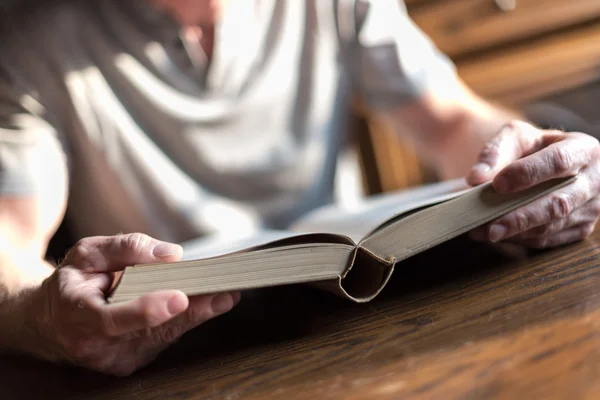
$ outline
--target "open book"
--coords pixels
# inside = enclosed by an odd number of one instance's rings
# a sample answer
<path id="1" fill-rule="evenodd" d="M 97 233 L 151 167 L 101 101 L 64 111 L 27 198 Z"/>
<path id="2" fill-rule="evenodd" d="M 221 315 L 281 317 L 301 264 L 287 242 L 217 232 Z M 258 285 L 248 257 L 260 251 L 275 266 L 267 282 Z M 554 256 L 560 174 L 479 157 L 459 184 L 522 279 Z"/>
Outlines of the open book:
<path id="1" fill-rule="evenodd" d="M 490 183 L 471 188 L 461 179 L 431 184 L 394 193 L 373 196 L 354 208 L 339 208 L 333 205 L 318 209 L 303 218 L 286 231 L 262 231 L 238 239 L 214 237 L 184 243 L 184 260 L 172 263 L 137 265 L 126 268 L 108 297 L 111 302 L 126 301 L 156 290 L 177 289 L 189 295 L 196 295 L 300 283 L 308 283 L 316 287 L 333 292 L 355 302 L 365 302 L 371 300 L 384 288 L 396 265 L 405 259 L 469 231 L 567 184 L 577 177 L 549 181 L 520 192 L 502 195 L 496 193 Z"/>

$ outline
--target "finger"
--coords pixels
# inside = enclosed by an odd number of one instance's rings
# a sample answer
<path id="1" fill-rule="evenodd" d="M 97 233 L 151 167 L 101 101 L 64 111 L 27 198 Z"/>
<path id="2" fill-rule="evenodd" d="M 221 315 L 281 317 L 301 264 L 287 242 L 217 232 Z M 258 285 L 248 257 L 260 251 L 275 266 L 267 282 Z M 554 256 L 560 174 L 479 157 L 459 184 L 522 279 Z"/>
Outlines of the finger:
<path id="1" fill-rule="evenodd" d="M 94 309 L 97 313 L 102 332 L 108 336 L 117 337 L 136 331 L 157 327 L 162 325 L 188 309 L 189 302 L 187 296 L 183 293 L 179 291 L 158 291 L 127 302 L 106 305 L 100 298 L 93 305 Z"/>
<path id="2" fill-rule="evenodd" d="M 595 223 L 600 215 L 600 197 L 595 197 L 584 205 L 569 215 L 568 217 L 552 221 L 546 224 L 533 228 L 515 236 L 517 238 L 529 239 L 552 235 L 559 232 L 574 226 L 586 223 Z"/>
<path id="3" fill-rule="evenodd" d="M 183 313 L 162 325 L 152 329 L 145 329 L 134 333 L 134 336 L 140 337 L 144 339 L 143 346 L 148 350 L 155 348 L 161 348 L 178 340 L 182 335 L 209 320 L 226 313 L 239 303 L 241 297 L 239 292 L 232 292 L 213 295 L 208 295 L 191 297 L 188 309 Z"/>
<path id="4" fill-rule="evenodd" d="M 153 328 L 147 328 L 130 333 L 128 338 L 119 342 L 125 347 L 124 353 L 131 353 L 136 355 L 135 359 L 124 357 L 118 358 L 111 366 L 111 373 L 121 376 L 126 376 L 140 367 L 146 365 L 155 359 L 159 353 L 178 340 L 183 334 L 209 319 L 221 314 L 239 302 L 240 297 L 239 293 L 191 297 L 188 310 L 164 324 Z M 188 317 L 184 316 L 189 313 Z"/>
<path id="5" fill-rule="evenodd" d="M 140 233 L 134 233 L 125 235 L 92 237 L 80 240 L 68 253 L 62 265 L 72 265 L 85 272 L 102 272 L 119 271 L 130 265 L 159 262 L 172 262 L 181 259 L 183 249 L 179 245 L 161 241 Z"/>
<path id="6" fill-rule="evenodd" d="M 477 163 L 473 167 L 467 179 L 468 183 L 472 185 L 478 185 L 491 180 L 500 171 L 512 162 L 521 158 L 538 150 L 543 147 L 542 132 L 531 125 L 520 121 L 514 121 L 505 125 L 495 137 L 485 145 L 479 155 Z"/>
<path id="7" fill-rule="evenodd" d="M 203 296 L 190 297 L 190 306 L 187 311 L 180 317 L 183 321 L 176 320 L 174 323 L 181 322 L 191 328 L 192 328 L 208 320 L 228 312 L 239 303 L 242 295 L 238 292 L 231 292 L 217 294 L 209 299 L 210 305 L 206 308 L 206 300 L 201 297 Z"/>
<path id="8" fill-rule="evenodd" d="M 486 225 L 483 229 L 483 240 L 488 240 L 492 242 L 498 242 L 555 220 L 559 220 L 568 217 L 572 212 L 588 202 L 594 194 L 590 189 L 589 180 L 583 176 L 570 184 L 505 215 Z M 481 228 L 477 233 L 481 233 Z"/>
<path id="9" fill-rule="evenodd" d="M 498 173 L 494 179 L 493 185 L 496 191 L 504 193 L 523 190 L 548 180 L 577 175 L 580 171 L 598 158 L 600 150 L 596 139 L 588 135 L 578 134 L 570 134 L 564 139 L 551 144 L 535 153 L 513 162 Z"/>
<path id="10" fill-rule="evenodd" d="M 489 229 L 489 225 L 482 225 L 475 228 L 468 232 L 468 235 L 471 240 L 479 242 L 484 242 L 488 241 L 487 234 L 487 233 Z"/>
<path id="11" fill-rule="evenodd" d="M 241 296 L 239 292 L 233 292 L 229 293 L 223 293 L 212 295 L 195 296 L 189 298 L 189 305 L 186 311 L 170 321 L 166 324 L 165 328 L 171 328 L 176 327 L 183 333 L 198 326 L 203 323 L 211 319 L 228 312 L 239 303 Z"/>
<path id="12" fill-rule="evenodd" d="M 513 260 L 518 260 L 526 258 L 528 255 L 527 249 L 522 245 L 506 242 L 502 242 L 496 243 L 490 245 L 491 249 L 496 251 L 502 255 L 509 258 Z"/>
<path id="13" fill-rule="evenodd" d="M 585 223 L 583 224 L 574 226 L 560 232 L 550 235 L 534 238 L 516 238 L 508 240 L 512 243 L 519 244 L 530 248 L 543 249 L 556 247 L 583 240 L 589 236 L 595 230 L 595 224 L 591 223 Z"/>
<path id="14" fill-rule="evenodd" d="M 486 244 L 490 249 L 495 251 L 502 255 L 516 260 L 525 258 L 528 254 L 527 248 L 517 242 L 513 243 L 510 240 L 493 243 L 489 243 L 486 238 L 486 226 L 480 226 L 470 231 L 468 235 L 472 240 Z"/>

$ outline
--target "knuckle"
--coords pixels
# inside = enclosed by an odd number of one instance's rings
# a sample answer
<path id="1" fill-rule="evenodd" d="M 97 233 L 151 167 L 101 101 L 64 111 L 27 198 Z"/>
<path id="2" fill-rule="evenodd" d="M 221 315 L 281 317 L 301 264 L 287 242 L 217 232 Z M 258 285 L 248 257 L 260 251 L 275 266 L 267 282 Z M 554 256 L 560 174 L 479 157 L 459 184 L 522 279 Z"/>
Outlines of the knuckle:
<path id="1" fill-rule="evenodd" d="M 91 252 L 89 244 L 87 239 L 81 239 L 70 249 L 64 262 L 65 264 L 67 263 L 79 265 L 83 264 L 87 262 L 90 256 Z"/>
<path id="2" fill-rule="evenodd" d="M 179 340 L 182 334 L 182 330 L 181 326 L 174 326 L 167 329 L 161 331 L 157 338 L 160 342 L 160 344 L 170 344 L 174 343 Z"/>
<path id="3" fill-rule="evenodd" d="M 146 327 L 133 332 L 129 333 L 130 336 L 136 338 L 140 339 L 144 339 L 149 338 L 154 336 L 156 332 L 156 328 Z"/>
<path id="4" fill-rule="evenodd" d="M 502 132 L 511 133 L 517 133 L 521 131 L 522 129 L 522 122 L 518 120 L 510 120 L 505 123 L 502 128 Z"/>
<path id="5" fill-rule="evenodd" d="M 521 232 L 527 231 L 530 225 L 530 217 L 524 212 L 517 212 L 514 216 L 513 221 L 513 225 L 516 231 Z"/>
<path id="6" fill-rule="evenodd" d="M 141 233 L 130 233 L 132 234 L 123 235 L 121 238 L 121 245 L 126 249 L 133 252 L 135 254 L 141 254 L 150 242 L 152 239 L 148 235 Z"/>
<path id="7" fill-rule="evenodd" d="M 61 268 L 56 271 L 54 275 L 56 284 L 56 287 L 62 298 L 65 295 L 70 282 L 72 281 L 72 272 L 70 268 Z"/>
<path id="8" fill-rule="evenodd" d="M 529 161 L 524 163 L 524 168 L 525 172 L 522 177 L 523 183 L 528 184 L 536 182 L 540 179 L 540 165 L 535 162 Z"/>
<path id="9" fill-rule="evenodd" d="M 522 161 L 516 165 L 514 177 L 522 184 L 526 185 L 537 180 L 539 175 L 539 168 L 535 163 L 531 162 Z"/>
<path id="10" fill-rule="evenodd" d="M 559 193 L 553 195 L 550 202 L 550 215 L 552 219 L 557 219 L 564 218 L 568 216 L 572 213 L 574 206 L 572 198 L 568 195 L 564 193 Z"/>
<path id="11" fill-rule="evenodd" d="M 50 287 L 54 295 L 56 301 L 55 305 L 61 309 L 70 310 L 82 300 L 81 293 L 82 288 L 81 281 L 81 273 L 77 270 L 71 267 L 66 267 L 57 270 L 53 276 Z"/>
<path id="12" fill-rule="evenodd" d="M 481 151 L 479 156 L 479 160 L 486 163 L 491 164 L 495 163 L 498 158 L 500 157 L 500 153 L 498 140 L 493 140 L 485 144 Z"/>
<path id="13" fill-rule="evenodd" d="M 558 173 L 566 173 L 571 171 L 573 167 L 574 163 L 573 158 L 569 150 L 563 147 L 558 146 L 554 152 L 553 161 L 554 165 L 553 166 L 554 170 Z"/>
<path id="14" fill-rule="evenodd" d="M 516 120 L 512 121 L 509 121 L 502 125 L 499 131 L 499 133 L 484 145 L 479 154 L 479 161 L 485 162 L 489 164 L 493 164 L 500 158 L 501 154 L 500 148 L 505 140 L 509 139 L 517 133 L 521 131 L 522 127 L 520 122 Z"/>

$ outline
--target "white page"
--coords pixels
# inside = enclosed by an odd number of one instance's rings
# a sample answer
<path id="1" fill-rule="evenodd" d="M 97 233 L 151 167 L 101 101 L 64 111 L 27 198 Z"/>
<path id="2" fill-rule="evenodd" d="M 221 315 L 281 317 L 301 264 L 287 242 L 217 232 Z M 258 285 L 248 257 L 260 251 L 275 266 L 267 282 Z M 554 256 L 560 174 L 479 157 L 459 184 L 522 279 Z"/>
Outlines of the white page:
<path id="1" fill-rule="evenodd" d="M 255 232 L 248 233 L 234 237 L 230 235 L 217 235 L 209 236 L 188 241 L 180 244 L 183 248 L 183 261 L 201 259 L 220 256 L 248 249 L 256 246 L 260 246 L 291 237 L 299 236 L 299 234 L 290 231 L 268 230 L 263 230 Z"/>
<path id="2" fill-rule="evenodd" d="M 291 231 L 311 233 L 317 232 L 346 235 L 358 243 L 368 234 L 388 219 L 401 215 L 413 209 L 450 199 L 470 189 L 463 178 L 425 185 L 392 193 L 388 193 L 367 198 L 356 206 L 343 208 L 337 205 L 333 205 L 321 208 L 310 213 L 293 224 Z"/>

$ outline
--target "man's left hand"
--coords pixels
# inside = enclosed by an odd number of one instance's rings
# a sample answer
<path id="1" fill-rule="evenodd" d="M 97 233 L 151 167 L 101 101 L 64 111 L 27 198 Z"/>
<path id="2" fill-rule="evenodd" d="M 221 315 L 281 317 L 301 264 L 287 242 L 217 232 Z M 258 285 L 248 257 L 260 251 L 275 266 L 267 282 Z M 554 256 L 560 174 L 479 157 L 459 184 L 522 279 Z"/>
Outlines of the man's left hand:
<path id="1" fill-rule="evenodd" d="M 592 233 L 600 215 L 600 146 L 598 140 L 588 134 L 538 129 L 528 123 L 516 121 L 506 124 L 496 136 L 485 145 L 479 156 L 478 162 L 472 169 L 468 179 L 469 184 L 476 185 L 493 180 L 493 186 L 498 193 L 505 193 L 522 190 L 551 179 L 578 175 L 577 179 L 572 183 L 500 218 L 470 232 L 470 236 L 473 240 L 516 244 L 530 248 L 550 248 L 584 239 Z"/>

